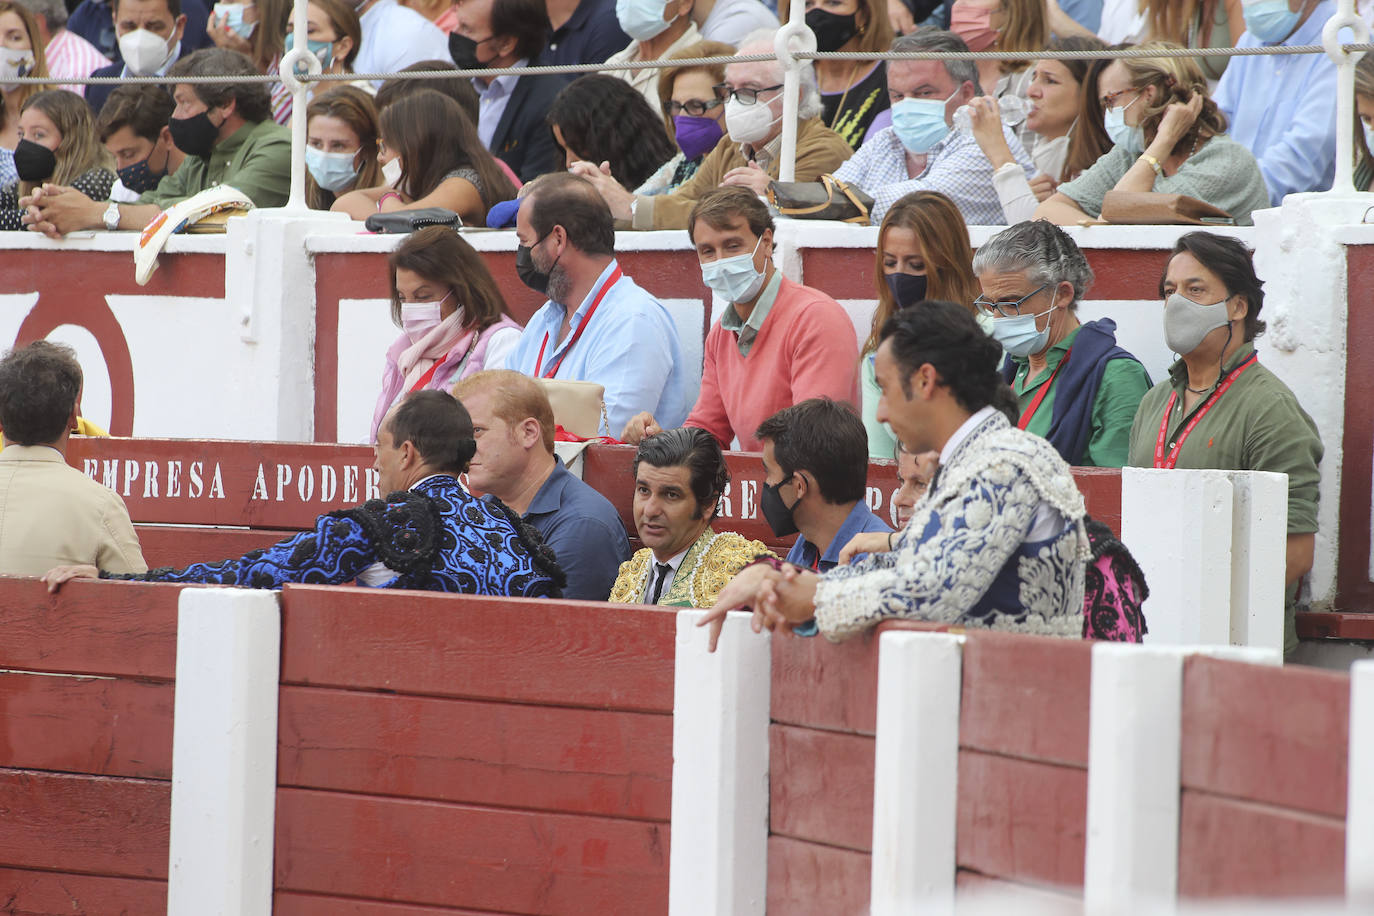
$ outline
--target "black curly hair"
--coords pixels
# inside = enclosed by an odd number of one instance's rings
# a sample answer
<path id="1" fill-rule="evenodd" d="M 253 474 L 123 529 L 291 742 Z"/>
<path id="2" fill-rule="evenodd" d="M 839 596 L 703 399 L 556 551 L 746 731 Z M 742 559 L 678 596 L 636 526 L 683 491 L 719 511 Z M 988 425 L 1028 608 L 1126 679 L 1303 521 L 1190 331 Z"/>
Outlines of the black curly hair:
<path id="1" fill-rule="evenodd" d="M 596 163 L 609 162 L 613 177 L 625 188 L 633 191 L 676 154 L 674 142 L 668 137 L 661 115 L 655 112 L 641 94 L 622 79 L 593 73 L 576 79 L 559 92 L 545 117 L 551 131 L 557 125 L 565 148 L 577 158 Z"/>
<path id="2" fill-rule="evenodd" d="M 998 401 L 999 387 L 1006 387 L 997 369 L 1002 349 L 979 325 L 971 313 L 964 306 L 939 300 L 920 303 L 918 307 L 902 309 L 888 319 L 880 333 L 880 340 L 889 344 L 891 355 L 901 369 L 901 384 L 904 395 L 911 397 L 910 377 L 924 364 L 932 364 L 942 384 L 947 386 L 961 407 L 972 413 Z"/>
<path id="3" fill-rule="evenodd" d="M 663 431 L 641 440 L 632 467 L 636 477 L 641 461 L 657 468 L 674 467 L 687 467 L 690 473 L 690 486 L 698 507 L 695 517 L 699 518 L 709 507 L 714 519 L 719 503 L 719 499 L 731 479 L 719 442 L 707 431 L 694 427 L 682 427 Z"/>

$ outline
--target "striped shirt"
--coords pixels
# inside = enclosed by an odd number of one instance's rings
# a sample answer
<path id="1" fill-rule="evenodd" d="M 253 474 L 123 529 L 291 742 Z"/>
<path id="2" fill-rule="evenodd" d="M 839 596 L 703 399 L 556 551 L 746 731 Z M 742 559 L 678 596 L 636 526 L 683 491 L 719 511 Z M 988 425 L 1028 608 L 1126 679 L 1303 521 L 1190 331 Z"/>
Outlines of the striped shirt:
<path id="1" fill-rule="evenodd" d="M 53 77 L 86 78 L 96 70 L 110 65 L 110 61 L 91 42 L 64 28 L 46 45 L 45 52 L 49 75 Z M 86 86 L 78 84 L 56 86 L 51 88 L 65 89 L 84 96 Z"/>

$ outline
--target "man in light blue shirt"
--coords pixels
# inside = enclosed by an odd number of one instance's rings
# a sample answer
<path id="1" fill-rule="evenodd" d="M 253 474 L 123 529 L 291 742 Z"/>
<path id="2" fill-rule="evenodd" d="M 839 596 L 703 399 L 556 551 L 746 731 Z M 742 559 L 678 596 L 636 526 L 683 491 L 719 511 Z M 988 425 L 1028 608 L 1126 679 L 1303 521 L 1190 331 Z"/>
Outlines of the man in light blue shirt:
<path id="1" fill-rule="evenodd" d="M 908 194 L 923 190 L 942 192 L 954 202 L 969 225 L 1002 225 L 1007 222 L 993 180 L 993 167 L 971 134 L 952 128 L 954 111 L 980 93 L 976 65 L 970 61 L 888 61 L 887 81 L 893 114 L 893 125 L 874 134 L 834 174 L 837 179 L 853 183 L 874 198 L 871 220 L 877 224 L 896 201 Z M 894 52 L 968 51 L 966 44 L 951 32 L 924 27 L 913 34 L 898 37 L 891 46 Z M 1009 127 L 1003 131 L 1014 159 L 1030 177 L 1037 171 L 1024 148 Z M 920 117 L 930 102 L 943 103 L 942 119 L 935 123 Z M 908 109 L 915 106 L 917 117 L 908 117 Z"/>
<path id="2" fill-rule="evenodd" d="M 531 319 L 504 367 L 538 378 L 590 381 L 604 386 L 608 428 L 601 433 L 615 436 L 638 413 L 649 410 L 665 428 L 680 426 L 696 396 L 672 318 L 662 304 L 623 273 L 614 255 L 614 222 L 608 207 L 593 186 L 584 179 L 562 172 L 543 176 L 532 184 L 517 214 L 517 271 L 524 283 L 550 299 Z"/>
<path id="3" fill-rule="evenodd" d="M 1215 100 L 1230 122 L 1230 137 L 1248 148 L 1257 159 L 1273 204 L 1278 207 L 1287 193 L 1328 190 L 1333 182 L 1336 141 L 1336 67 L 1324 53 L 1267 57 L 1232 57 L 1215 93 Z M 1253 17 L 1253 6 L 1246 6 L 1247 28 L 1236 47 L 1281 44 L 1287 46 L 1320 45 L 1324 24 L 1335 12 L 1334 0 L 1288 0 L 1289 17 Z"/>

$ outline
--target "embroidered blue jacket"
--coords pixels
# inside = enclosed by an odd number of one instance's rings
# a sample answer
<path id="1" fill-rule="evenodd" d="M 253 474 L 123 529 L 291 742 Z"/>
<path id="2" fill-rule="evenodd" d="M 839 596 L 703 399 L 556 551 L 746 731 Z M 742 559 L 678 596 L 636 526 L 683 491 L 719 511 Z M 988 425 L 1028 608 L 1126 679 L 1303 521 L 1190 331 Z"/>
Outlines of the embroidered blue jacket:
<path id="1" fill-rule="evenodd" d="M 183 569 L 161 568 L 130 575 L 101 574 L 102 578 L 229 585 L 276 590 L 286 583 L 337 584 L 349 582 L 378 562 L 397 574 L 379 587 L 518 597 L 560 597 L 564 576 L 536 533 L 500 504 L 473 498 L 452 475 L 435 475 L 408 490 L 320 516 L 314 527 L 267 548 L 217 563 L 194 564 Z"/>

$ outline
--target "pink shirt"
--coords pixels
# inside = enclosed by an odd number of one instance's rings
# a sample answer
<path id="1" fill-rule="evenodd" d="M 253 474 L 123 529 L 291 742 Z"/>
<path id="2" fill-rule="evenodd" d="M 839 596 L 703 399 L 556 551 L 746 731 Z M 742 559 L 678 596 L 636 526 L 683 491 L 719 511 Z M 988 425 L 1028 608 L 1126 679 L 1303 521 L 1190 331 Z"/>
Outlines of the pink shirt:
<path id="1" fill-rule="evenodd" d="M 857 405 L 858 344 L 852 321 L 840 305 L 822 292 L 783 278 L 776 298 L 746 357 L 739 352 L 736 333 L 714 323 L 705 340 L 704 367 L 699 397 L 684 425 L 702 428 L 712 433 L 727 449 L 736 436 L 744 450 L 756 451 L 761 447 L 753 433 L 763 421 L 781 409 L 812 397 L 822 396 Z"/>
<path id="2" fill-rule="evenodd" d="M 90 42 L 67 29 L 62 29 L 45 47 L 45 56 L 49 75 L 53 77 L 86 78 L 97 69 L 108 66 L 111 62 Z M 85 85 L 74 84 L 55 86 L 50 88 L 66 89 L 84 97 Z"/>

